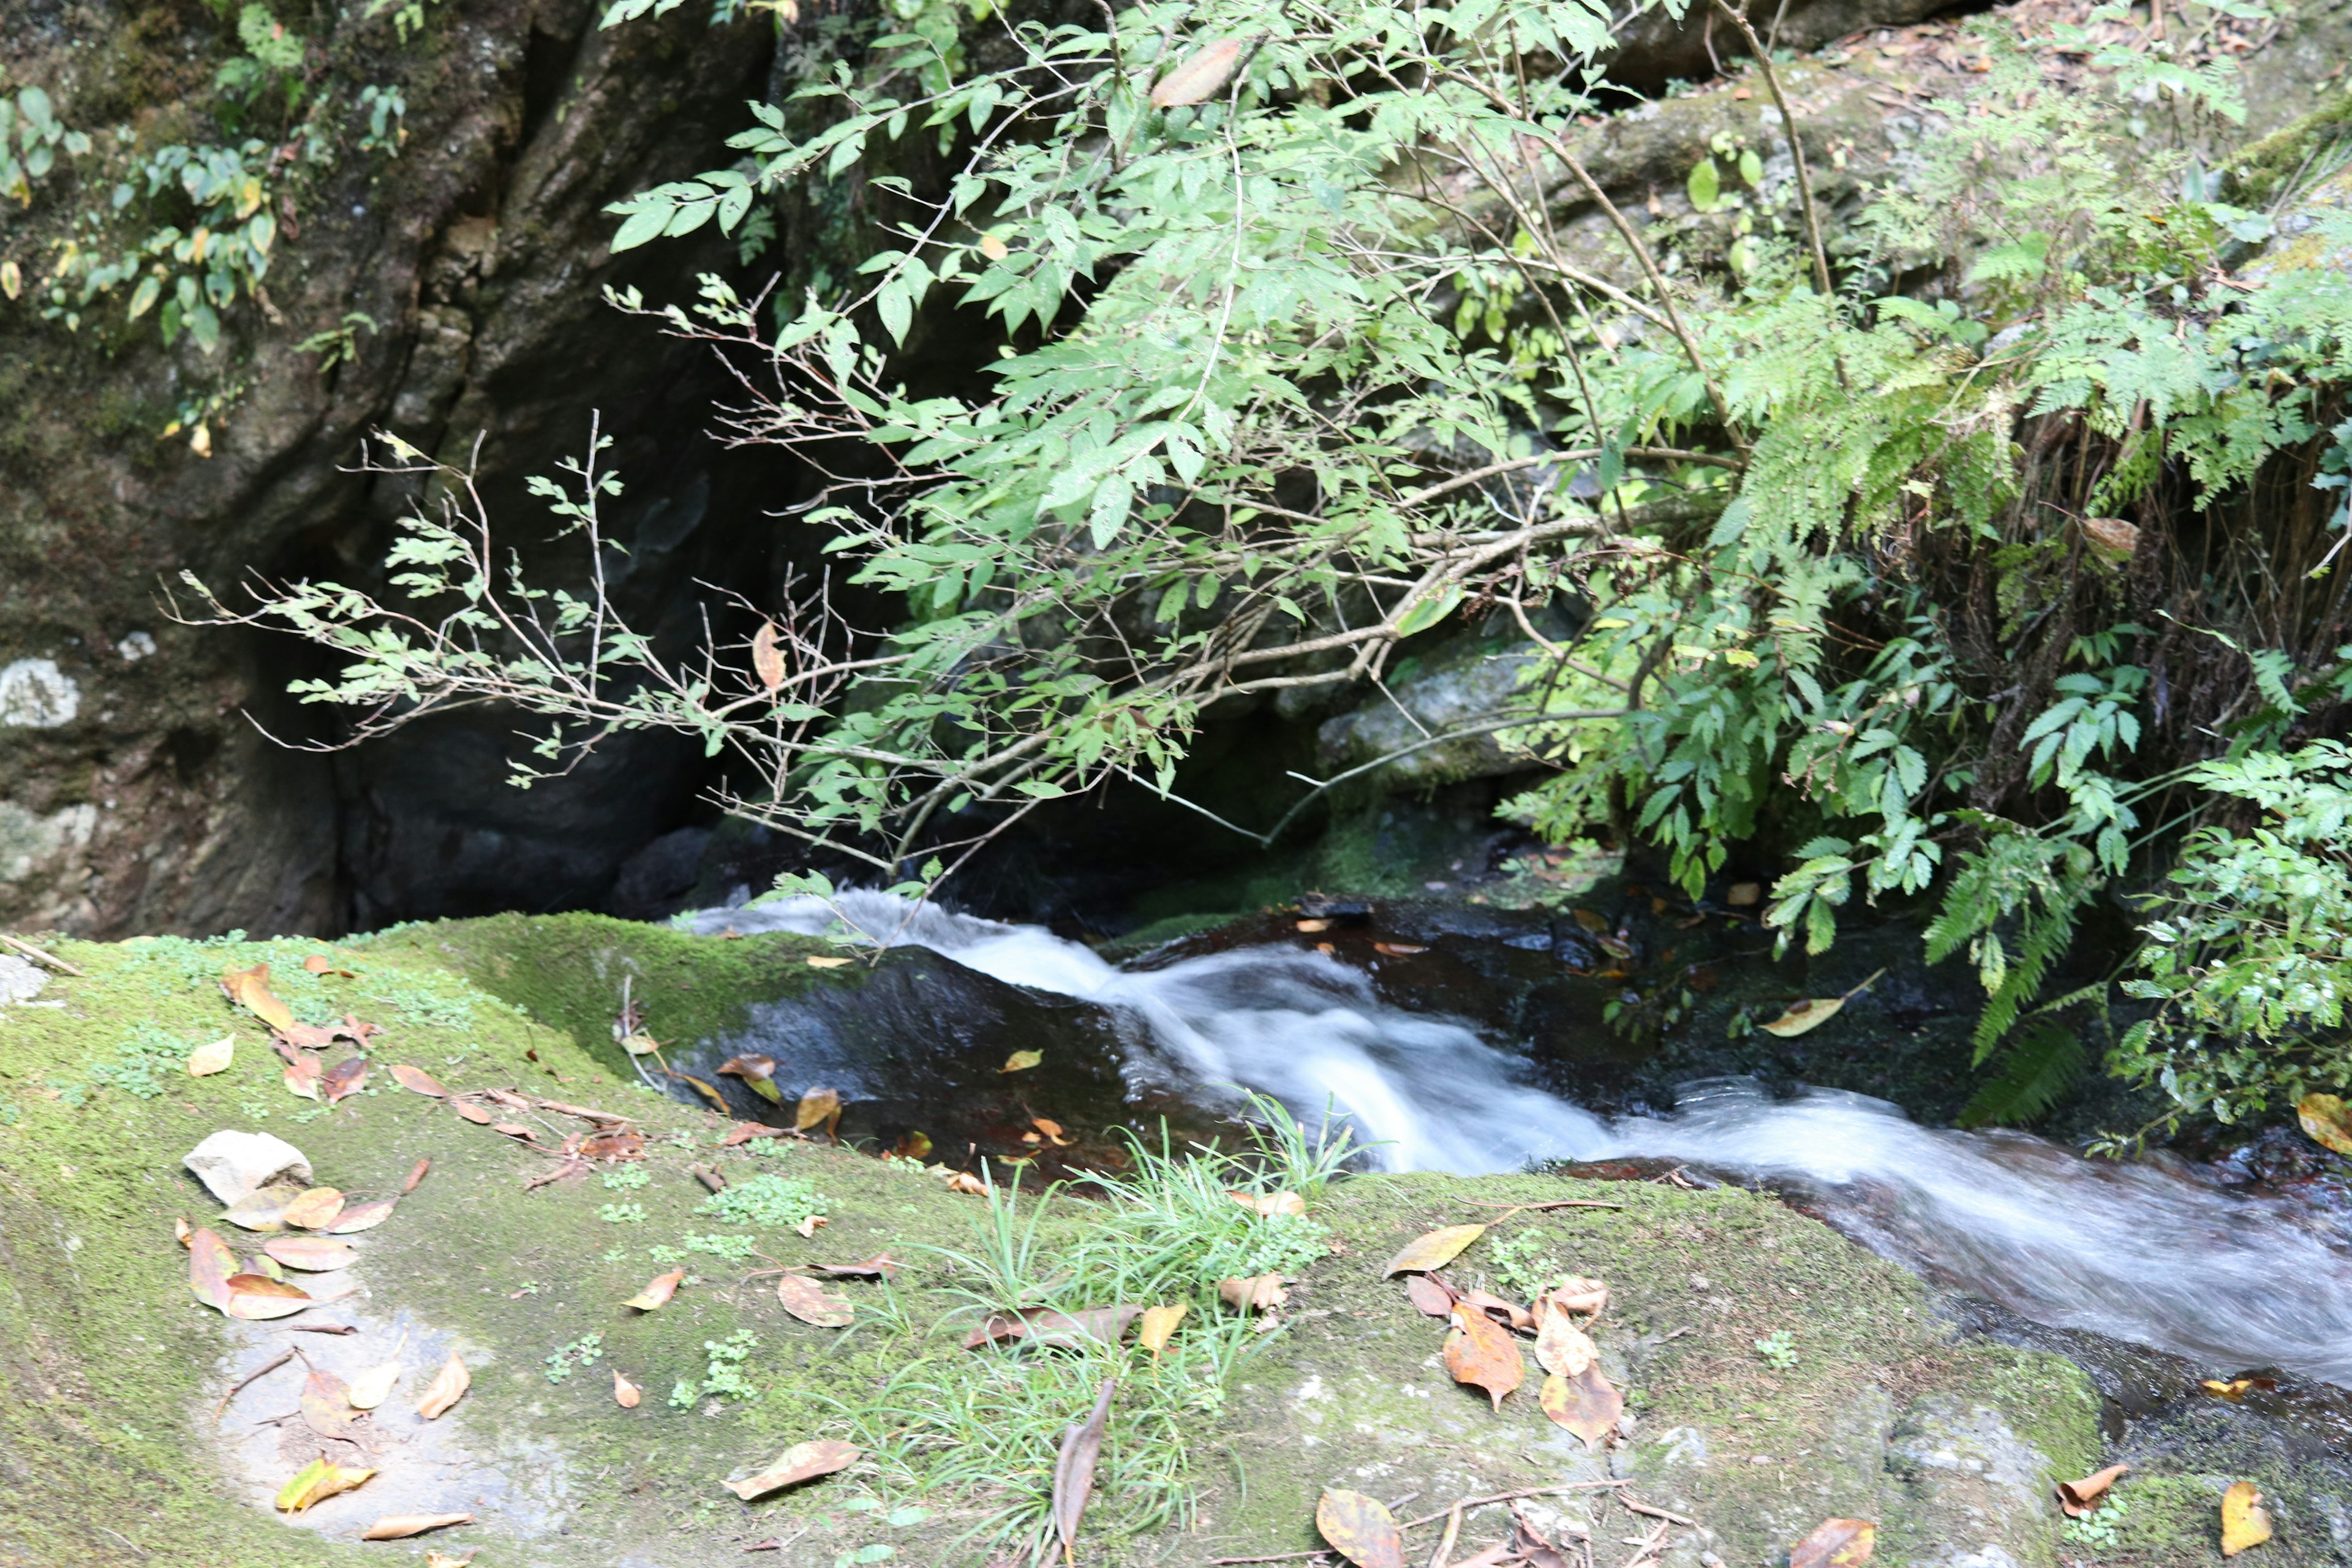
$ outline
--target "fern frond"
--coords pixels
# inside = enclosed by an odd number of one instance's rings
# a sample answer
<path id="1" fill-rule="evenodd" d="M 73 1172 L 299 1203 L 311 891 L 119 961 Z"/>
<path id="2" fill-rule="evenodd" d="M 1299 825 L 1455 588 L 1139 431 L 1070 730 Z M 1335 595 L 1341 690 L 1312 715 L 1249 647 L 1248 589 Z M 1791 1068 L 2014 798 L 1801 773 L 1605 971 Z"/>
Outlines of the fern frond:
<path id="1" fill-rule="evenodd" d="M 2053 1021 L 2043 1021 L 2030 1027 L 2006 1055 L 2000 1074 L 1982 1084 L 1958 1119 L 1961 1127 L 2026 1124 L 2046 1113 L 2079 1078 L 2088 1064 L 2088 1054 L 2078 1035 Z"/>

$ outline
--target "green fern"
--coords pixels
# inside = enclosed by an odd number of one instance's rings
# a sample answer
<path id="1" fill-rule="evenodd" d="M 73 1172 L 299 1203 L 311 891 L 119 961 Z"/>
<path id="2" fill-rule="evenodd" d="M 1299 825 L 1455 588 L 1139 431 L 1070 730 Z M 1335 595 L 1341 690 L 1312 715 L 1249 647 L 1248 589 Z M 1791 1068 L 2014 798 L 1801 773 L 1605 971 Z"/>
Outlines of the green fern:
<path id="1" fill-rule="evenodd" d="M 2049 1111 L 2083 1074 L 2090 1056 L 2077 1034 L 2053 1021 L 2045 1020 L 2030 1026 L 2006 1054 L 2000 1074 L 1983 1083 L 1958 1119 L 1962 1127 L 2029 1124 Z"/>

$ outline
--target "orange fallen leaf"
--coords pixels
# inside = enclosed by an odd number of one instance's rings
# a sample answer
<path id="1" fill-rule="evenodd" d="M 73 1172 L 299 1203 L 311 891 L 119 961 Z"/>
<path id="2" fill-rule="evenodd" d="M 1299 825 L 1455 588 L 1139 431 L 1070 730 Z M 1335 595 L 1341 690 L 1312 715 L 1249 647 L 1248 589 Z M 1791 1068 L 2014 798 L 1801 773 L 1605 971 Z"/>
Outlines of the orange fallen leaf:
<path id="1" fill-rule="evenodd" d="M 299 1404 L 305 1423 L 314 1434 L 324 1438 L 357 1441 L 350 1423 L 356 1411 L 349 1396 L 349 1390 L 343 1380 L 332 1373 L 313 1367 L 309 1371 Z"/>
<path id="2" fill-rule="evenodd" d="M 208 1227 L 194 1230 L 190 1237 L 189 1278 L 191 1289 L 197 1300 L 226 1313 L 232 1293 L 226 1281 L 238 1271 L 235 1256 L 223 1239 Z"/>
<path id="3" fill-rule="evenodd" d="M 680 1072 L 673 1072 L 671 1076 L 688 1084 L 704 1097 L 713 1108 L 725 1113 L 729 1109 L 724 1098 L 716 1088 L 706 1080 Z"/>
<path id="4" fill-rule="evenodd" d="M 763 1054 L 747 1054 L 731 1057 L 715 1070 L 719 1076 L 736 1076 L 757 1094 L 773 1103 L 781 1104 L 781 1092 L 772 1080 L 777 1063 L 773 1058 Z"/>
<path id="5" fill-rule="evenodd" d="M 227 1316 L 247 1321 L 269 1320 L 299 1312 L 313 1303 L 313 1297 L 299 1288 L 263 1274 L 241 1273 L 230 1275 L 225 1283 L 230 1297 L 224 1310 Z"/>
<path id="6" fill-rule="evenodd" d="M 189 1055 L 186 1063 L 186 1070 L 191 1077 L 211 1076 L 226 1070 L 232 1065 L 236 1036 L 232 1033 L 219 1040 L 199 1047 Z"/>
<path id="7" fill-rule="evenodd" d="M 422 1069 L 407 1064 L 394 1064 L 389 1069 L 394 1079 L 404 1088 L 419 1094 L 440 1099 L 447 1099 L 450 1091 L 430 1074 Z"/>
<path id="8" fill-rule="evenodd" d="M 349 1244 L 329 1236 L 276 1236 L 264 1243 L 264 1253 L 288 1268 L 311 1272 L 323 1272 L 347 1268 L 357 1256 Z"/>
<path id="9" fill-rule="evenodd" d="M 1055 1146 L 1061 1147 L 1069 1146 L 1073 1141 L 1065 1136 L 1063 1127 L 1056 1121 L 1043 1117 L 1033 1117 L 1032 1123 L 1034 1129 Z M 923 1140 L 928 1146 L 929 1139 Z"/>
<path id="10" fill-rule="evenodd" d="M 1170 1342 L 1175 1330 L 1189 1311 L 1189 1304 L 1179 1302 L 1150 1307 L 1143 1312 L 1138 1332 L 1138 1344 L 1150 1351 L 1157 1357 Z"/>
<path id="11" fill-rule="evenodd" d="M 185 1248 L 191 1245 L 194 1234 L 194 1230 L 184 1215 L 175 1216 L 174 1225 L 174 1238 Z"/>
<path id="12" fill-rule="evenodd" d="M 361 1540 L 383 1541 L 404 1539 L 436 1530 L 472 1523 L 475 1517 L 469 1512 L 394 1515 L 381 1518 L 362 1533 Z"/>
<path id="13" fill-rule="evenodd" d="M 2352 1155 L 2352 1113 L 2339 1096 L 2313 1092 L 2304 1097 L 2297 1106 L 2297 1118 L 2302 1130 L 2315 1141 L 2336 1153 Z"/>
<path id="14" fill-rule="evenodd" d="M 1333 1489 L 1323 1492 L 1316 1511 L 1317 1529 L 1325 1540 L 1358 1568 L 1405 1568 L 1402 1533 L 1388 1508 L 1374 1499 L 1354 1491 Z"/>
<path id="15" fill-rule="evenodd" d="M 2258 1489 L 2252 1482 L 2242 1480 L 2233 1482 L 2225 1492 L 2221 1504 L 2222 1548 L 2224 1557 L 2231 1557 L 2273 1539 L 2273 1523 Z"/>
<path id="16" fill-rule="evenodd" d="M 401 1190 L 404 1194 L 414 1192 L 430 1171 L 432 1163 L 428 1156 L 418 1159 L 404 1181 Z"/>
<path id="17" fill-rule="evenodd" d="M 653 1279 L 635 1296 L 625 1301 L 624 1305 L 643 1311 L 653 1311 L 667 1304 L 685 1278 L 685 1268 L 679 1268 Z"/>
<path id="18" fill-rule="evenodd" d="M 355 1234 L 373 1227 L 390 1217 L 398 1205 L 397 1198 L 383 1198 L 348 1205 L 332 1224 L 325 1227 L 326 1234 L 336 1236 Z"/>
<path id="19" fill-rule="evenodd" d="M 536 1142 L 538 1139 L 538 1131 L 529 1125 L 514 1122 L 497 1122 L 492 1124 L 492 1131 L 524 1142 Z"/>
<path id="20" fill-rule="evenodd" d="M 470 1373 L 454 1349 L 421 1397 L 417 1408 L 418 1415 L 426 1420 L 436 1419 L 457 1403 L 470 1387 Z"/>
<path id="21" fill-rule="evenodd" d="M 792 1316 L 812 1325 L 828 1328 L 847 1327 L 854 1320 L 855 1310 L 848 1300 L 831 1294 L 805 1277 L 787 1273 L 779 1279 L 777 1288 L 778 1300 Z"/>
<path id="22" fill-rule="evenodd" d="M 1268 1194 L 1254 1194 L 1230 1190 L 1227 1195 L 1242 1206 L 1263 1217 L 1270 1217 L 1279 1215 L 1305 1215 L 1306 1207 L 1303 1198 L 1296 1193 L 1284 1191 Z"/>
<path id="23" fill-rule="evenodd" d="M 1595 1363 L 1589 1363 L 1573 1378 L 1549 1373 L 1539 1394 L 1539 1403 L 1547 1417 L 1582 1439 L 1589 1449 L 1599 1449 L 1622 1414 L 1622 1397 Z"/>
<path id="24" fill-rule="evenodd" d="M 990 1190 L 988 1184 L 970 1172 L 956 1171 L 950 1173 L 946 1182 L 947 1191 L 973 1195 L 987 1195 Z"/>
<path id="25" fill-rule="evenodd" d="M 1518 1331 L 1533 1331 L 1538 1324 L 1535 1315 L 1528 1309 L 1483 1290 L 1472 1289 L 1455 1290 L 1456 1301 L 1470 1305 L 1507 1327 Z"/>
<path id="26" fill-rule="evenodd" d="M 247 970 L 226 970 L 220 981 L 223 991 L 233 1004 L 242 1006 L 276 1029 L 291 1029 L 297 1022 L 286 1004 L 271 993 L 268 985 L 268 965 L 261 963 Z"/>
<path id="27" fill-rule="evenodd" d="M 478 1548 L 469 1548 L 461 1554 L 447 1554 L 436 1550 L 428 1549 L 425 1554 L 423 1568 L 469 1568 L 478 1554 Z"/>
<path id="28" fill-rule="evenodd" d="M 1789 1551 L 1790 1568 L 1858 1568 L 1869 1560 L 1874 1549 L 1875 1521 L 1832 1518 L 1823 1522 Z"/>
<path id="29" fill-rule="evenodd" d="M 496 1120 L 495 1113 L 479 1104 L 452 1096 L 447 1102 L 459 1116 L 478 1125 L 488 1125 Z"/>
<path id="30" fill-rule="evenodd" d="M 324 1499 L 356 1488 L 377 1472 L 372 1468 L 338 1466 L 322 1456 L 302 1468 L 281 1488 L 275 1500 L 275 1507 L 281 1511 L 299 1512 Z"/>
<path id="31" fill-rule="evenodd" d="M 1382 1275 L 1430 1270 L 1450 1262 L 1484 1234 L 1487 1227 L 1481 1223 L 1444 1227 L 1425 1234 L 1406 1246 L 1387 1262 Z"/>
<path id="32" fill-rule="evenodd" d="M 299 1097 L 316 1100 L 320 1098 L 320 1081 L 321 1075 L 320 1065 L 315 1059 L 306 1057 L 298 1057 L 288 1061 L 282 1073 L 282 1081 L 288 1091 Z"/>
<path id="33" fill-rule="evenodd" d="M 856 1446 L 838 1440 L 817 1440 L 793 1445 L 764 1469 L 754 1475 L 721 1483 L 743 1500 L 750 1501 L 782 1488 L 839 1471 L 858 1459 L 863 1452 Z"/>
<path id="34" fill-rule="evenodd" d="M 319 1186 L 303 1191 L 288 1205 L 282 1215 L 283 1223 L 291 1227 L 309 1230 L 322 1230 L 332 1225 L 341 1215 L 345 1206 L 344 1194 L 331 1187 Z"/>
<path id="35" fill-rule="evenodd" d="M 1219 1281 L 1218 1288 L 1220 1299 L 1235 1310 L 1263 1313 L 1286 1304 L 1288 1299 L 1285 1276 L 1271 1273 L 1244 1279 L 1228 1279 Z"/>
<path id="36" fill-rule="evenodd" d="M 323 953 L 308 955 L 302 962 L 302 969 L 313 974 L 331 974 L 347 978 L 355 977 L 353 971 L 341 966 L 334 956 Z"/>
<path id="37" fill-rule="evenodd" d="M 1458 1384 L 1478 1386 L 1486 1392 L 1497 1411 L 1504 1398 L 1522 1384 L 1525 1369 L 1517 1342 L 1507 1331 L 1467 1302 L 1457 1302 L 1451 1315 L 1454 1330 L 1444 1345 L 1444 1359 L 1447 1370 Z"/>
<path id="38" fill-rule="evenodd" d="M 2098 1499 L 2106 1492 L 2114 1481 L 2130 1469 L 2128 1464 L 2117 1463 L 2079 1480 L 2059 1483 L 2056 1489 L 2063 1511 L 2069 1517 L 2082 1517 L 2095 1510 Z"/>
<path id="39" fill-rule="evenodd" d="M 613 1372 L 614 1384 L 614 1396 L 616 1404 L 624 1408 L 636 1408 L 642 1401 L 641 1390 L 616 1369 Z"/>

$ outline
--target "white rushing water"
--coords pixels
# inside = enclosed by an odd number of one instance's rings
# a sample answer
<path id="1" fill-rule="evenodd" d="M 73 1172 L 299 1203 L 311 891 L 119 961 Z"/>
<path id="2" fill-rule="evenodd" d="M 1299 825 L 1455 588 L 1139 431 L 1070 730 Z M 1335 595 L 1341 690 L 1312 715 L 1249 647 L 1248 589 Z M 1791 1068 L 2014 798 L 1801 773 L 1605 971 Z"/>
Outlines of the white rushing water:
<path id="1" fill-rule="evenodd" d="M 2232 1194 L 2150 1164 L 2088 1161 L 2028 1134 L 1923 1129 L 1886 1101 L 1826 1089 L 1775 1100 L 1747 1081 L 1688 1086 L 1674 1116 L 1605 1119 L 1526 1082 L 1521 1065 L 1459 1024 L 1406 1013 L 1380 1002 L 1363 975 L 1321 954 L 1279 945 L 1238 949 L 1131 973 L 1045 931 L 908 906 L 880 893 L 847 893 L 835 901 L 859 929 L 894 944 L 922 945 L 1010 984 L 1085 999 L 1141 1019 L 1151 1057 L 1133 1070 L 1209 1094 L 1240 1089 L 1273 1095 L 1307 1119 L 1336 1108 L 1388 1167 L 1474 1173 L 1514 1170 L 1530 1160 L 1659 1157 L 1764 1179 L 1820 1206 L 1878 1251 L 2051 1325 L 2090 1330 L 2176 1352 L 2221 1373 L 2269 1365 L 2352 1385 L 2352 1253 L 2316 1221 L 2280 1203 Z M 815 900 L 797 900 L 689 916 L 696 930 L 824 931 L 834 916 Z"/>

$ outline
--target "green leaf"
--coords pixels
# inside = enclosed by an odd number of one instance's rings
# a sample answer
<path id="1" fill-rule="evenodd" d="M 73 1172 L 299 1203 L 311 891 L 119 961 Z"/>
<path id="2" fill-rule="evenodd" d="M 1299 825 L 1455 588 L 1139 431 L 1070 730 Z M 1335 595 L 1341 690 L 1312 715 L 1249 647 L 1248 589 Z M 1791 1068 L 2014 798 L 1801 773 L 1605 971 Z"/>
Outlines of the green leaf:
<path id="1" fill-rule="evenodd" d="M 1401 637 L 1412 635 L 1434 626 L 1445 619 L 1463 601 L 1465 595 L 1460 586 L 1447 585 L 1416 603 L 1398 623 L 1397 630 Z"/>
<path id="2" fill-rule="evenodd" d="M 1738 163 L 1739 173 L 1744 183 L 1751 188 L 1760 187 L 1763 176 L 1763 163 L 1754 149 L 1743 149 L 1739 154 Z"/>
<path id="3" fill-rule="evenodd" d="M 1721 192 L 1720 176 L 1712 156 L 1702 159 L 1692 170 L 1686 181 L 1687 195 L 1695 209 L 1701 214 L 1712 213 L 1719 204 Z"/>

